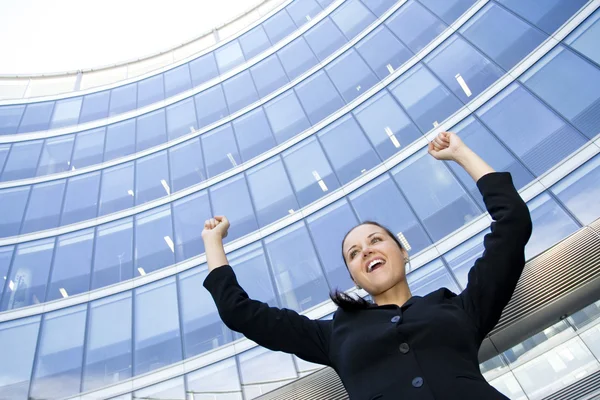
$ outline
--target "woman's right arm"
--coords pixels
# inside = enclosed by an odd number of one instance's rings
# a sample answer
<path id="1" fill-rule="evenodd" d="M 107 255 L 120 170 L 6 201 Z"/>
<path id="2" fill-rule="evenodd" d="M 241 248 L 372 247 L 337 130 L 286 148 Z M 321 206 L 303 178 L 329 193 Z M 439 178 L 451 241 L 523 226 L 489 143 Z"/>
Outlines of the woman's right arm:
<path id="1" fill-rule="evenodd" d="M 206 250 L 208 267 L 210 272 L 204 283 L 215 301 L 220 317 L 229 328 L 244 335 L 258 344 L 274 351 L 281 351 L 294 354 L 307 361 L 326 365 L 330 365 L 328 354 L 332 325 L 332 321 L 320 321 L 312 320 L 291 310 L 271 307 L 264 303 L 250 299 L 245 291 L 241 288 L 232 269 L 228 263 L 223 246 L 222 240 L 226 237 L 229 223 L 225 217 L 216 217 L 206 222 L 202 235 Z"/>

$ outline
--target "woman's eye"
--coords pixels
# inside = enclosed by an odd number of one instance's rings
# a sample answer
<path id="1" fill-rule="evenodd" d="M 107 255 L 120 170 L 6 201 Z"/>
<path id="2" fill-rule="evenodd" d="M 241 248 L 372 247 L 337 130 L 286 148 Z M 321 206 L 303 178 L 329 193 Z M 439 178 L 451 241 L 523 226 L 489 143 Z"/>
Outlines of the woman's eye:
<path id="1" fill-rule="evenodd" d="M 355 257 L 356 253 L 356 251 L 352 251 L 350 254 L 350 257 L 351 259 Z"/>
<path id="2" fill-rule="evenodd" d="M 373 238 L 372 241 L 372 243 L 374 243 L 378 241 L 382 241 L 381 240 L 380 238 Z"/>

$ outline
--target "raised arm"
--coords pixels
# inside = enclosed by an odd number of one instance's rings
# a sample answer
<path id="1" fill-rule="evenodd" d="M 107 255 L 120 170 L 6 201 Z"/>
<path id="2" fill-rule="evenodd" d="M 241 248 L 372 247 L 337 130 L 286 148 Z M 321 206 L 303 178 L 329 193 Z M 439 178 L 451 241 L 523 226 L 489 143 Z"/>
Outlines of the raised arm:
<path id="1" fill-rule="evenodd" d="M 281 351 L 294 354 L 307 361 L 326 365 L 330 365 L 328 354 L 331 331 L 331 321 L 318 321 L 312 320 L 291 310 L 270 307 L 266 304 L 249 298 L 246 292 L 242 289 L 237 280 L 233 270 L 228 264 L 223 246 L 222 239 L 226 237 L 229 223 L 225 217 L 218 216 L 206 222 L 202 235 L 206 250 L 208 267 L 210 272 L 204 283 L 215 301 L 219 314 L 226 325 L 231 329 L 242 334 L 262 346 L 275 351 Z"/>

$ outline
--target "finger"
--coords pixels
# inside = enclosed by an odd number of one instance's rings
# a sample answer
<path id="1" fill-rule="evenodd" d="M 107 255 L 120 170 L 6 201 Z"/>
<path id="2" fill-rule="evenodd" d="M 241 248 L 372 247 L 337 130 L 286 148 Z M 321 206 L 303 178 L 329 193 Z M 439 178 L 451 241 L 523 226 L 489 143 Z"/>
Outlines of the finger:
<path id="1" fill-rule="evenodd" d="M 224 216 L 214 216 L 214 219 L 219 222 L 222 222 L 224 218 Z"/>
<path id="2" fill-rule="evenodd" d="M 209 228 L 210 230 L 210 227 L 209 220 L 205 220 L 204 224 L 204 228 L 208 230 Z"/>
<path id="3" fill-rule="evenodd" d="M 429 153 L 433 153 L 435 150 L 435 149 L 432 142 L 429 142 L 428 147 L 428 151 Z"/>
<path id="4" fill-rule="evenodd" d="M 442 148 L 441 149 L 445 147 L 445 145 L 440 138 L 435 138 L 433 142 L 434 142 L 434 146 L 435 144 L 438 148 Z"/>
<path id="5" fill-rule="evenodd" d="M 430 144 L 430 145 L 434 151 L 438 152 L 442 150 L 436 143 L 432 141 Z"/>
<path id="6" fill-rule="evenodd" d="M 451 133 L 449 132 L 442 132 L 440 135 L 441 140 L 448 143 L 450 142 Z"/>

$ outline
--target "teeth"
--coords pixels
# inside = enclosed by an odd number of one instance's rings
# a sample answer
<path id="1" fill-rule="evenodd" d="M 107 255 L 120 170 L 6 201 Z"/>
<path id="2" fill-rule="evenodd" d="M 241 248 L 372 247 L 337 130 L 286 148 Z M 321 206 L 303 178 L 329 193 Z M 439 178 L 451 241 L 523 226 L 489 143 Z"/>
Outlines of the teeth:
<path id="1" fill-rule="evenodd" d="M 368 268 L 368 272 L 371 272 L 373 267 L 378 264 L 383 263 L 383 260 L 377 259 L 378 260 L 374 260 L 369 264 Z"/>

